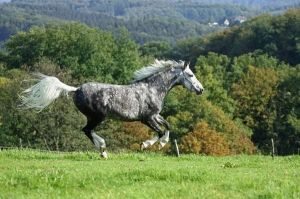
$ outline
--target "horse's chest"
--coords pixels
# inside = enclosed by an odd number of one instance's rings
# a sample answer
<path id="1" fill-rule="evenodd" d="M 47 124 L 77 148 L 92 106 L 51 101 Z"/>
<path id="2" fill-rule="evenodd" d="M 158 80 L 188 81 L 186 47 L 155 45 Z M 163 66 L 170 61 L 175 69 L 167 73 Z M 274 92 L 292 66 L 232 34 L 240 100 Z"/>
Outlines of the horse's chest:
<path id="1" fill-rule="evenodd" d="M 140 112 L 142 116 L 143 117 L 157 113 L 159 113 L 161 109 L 162 103 L 158 96 L 157 92 L 153 89 L 149 89 L 147 92 L 143 92 L 143 94 L 140 101 Z"/>

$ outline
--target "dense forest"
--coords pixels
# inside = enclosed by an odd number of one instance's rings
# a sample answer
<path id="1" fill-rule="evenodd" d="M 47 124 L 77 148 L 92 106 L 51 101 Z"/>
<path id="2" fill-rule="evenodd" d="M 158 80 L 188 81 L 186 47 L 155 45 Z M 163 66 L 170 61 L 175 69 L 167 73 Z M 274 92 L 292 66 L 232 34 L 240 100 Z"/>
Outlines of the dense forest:
<path id="1" fill-rule="evenodd" d="M 6 34 L 16 34 L 6 40 L 0 53 L 0 146 L 18 146 L 56 150 L 83 150 L 92 149 L 92 145 L 81 131 L 85 123 L 85 119 L 75 107 L 70 96 L 61 98 L 41 113 L 18 108 L 20 91 L 35 82 L 31 73 L 38 72 L 56 76 L 66 83 L 74 86 L 91 81 L 95 81 L 118 84 L 130 84 L 134 71 L 153 62 L 155 58 L 191 61 L 194 72 L 205 88 L 205 94 L 200 97 L 178 86 L 168 94 L 162 114 L 171 124 L 171 136 L 178 139 L 181 152 L 211 155 L 248 154 L 258 153 L 269 154 L 271 147 L 271 138 L 275 140 L 276 153 L 282 155 L 299 153 L 300 143 L 300 9 L 292 9 L 280 15 L 261 15 L 240 24 L 209 35 L 190 38 L 182 39 L 173 44 L 167 38 L 139 44 L 131 38 L 134 34 L 127 25 L 115 26 L 112 33 L 108 28 L 100 29 L 76 22 L 63 21 L 54 16 L 41 14 L 58 10 L 42 1 L 32 0 L 30 1 L 15 1 L 0 8 L 7 11 L 7 18 L 13 15 L 10 11 L 15 9 L 15 14 L 27 22 L 19 21 L 12 17 L 7 25 L 16 29 Z M 111 119 L 98 128 L 97 132 L 106 139 L 109 148 L 115 150 L 138 150 L 140 142 L 153 136 L 153 132 L 139 122 L 122 122 Z M 126 9 L 113 11 L 108 7 L 94 5 L 95 13 L 102 7 L 102 13 L 108 20 L 115 19 L 130 23 L 133 17 L 130 13 L 139 13 L 140 6 L 148 9 L 156 5 L 153 1 L 135 1 L 111 1 L 117 3 L 124 2 Z M 267 0 L 260 5 L 254 1 L 233 1 L 238 7 L 249 4 L 249 8 L 257 7 L 258 12 L 264 10 Z M 281 3 L 269 9 L 278 12 L 287 4 Z M 72 6 L 69 10 L 92 10 L 89 8 Z M 24 11 L 28 9 L 37 11 L 34 16 Z M 70 6 L 69 1 L 58 1 L 56 2 Z M 284 1 L 293 5 L 297 5 L 297 1 Z M 169 152 L 171 148 L 170 144 L 163 152 Z M 77 1 L 83 4 L 96 1 Z M 213 0 L 206 4 L 215 7 Z M 150 150 L 158 150 L 156 145 Z M 188 1 L 196 4 L 201 1 Z M 8 20 L 1 16 L 0 21 Z M 150 12 L 156 17 L 160 14 Z M 119 11 L 118 15 L 111 13 Z M 159 17 L 158 22 L 164 21 Z M 172 34 L 171 28 L 167 33 Z M 165 0 L 161 4 L 170 2 Z M 183 24 L 190 24 L 186 20 Z M 147 8 L 146 3 L 151 4 Z M 146 10 L 140 14 L 146 14 Z M 181 33 L 185 30 L 177 30 Z M 218 6 L 223 9 L 227 7 Z"/>
<path id="2" fill-rule="evenodd" d="M 131 34 L 132 39 L 141 44 L 151 41 L 167 41 L 174 44 L 179 39 L 194 37 L 225 28 L 223 23 L 227 18 L 230 22 L 230 27 L 238 22 L 238 17 L 250 18 L 258 14 L 267 12 L 277 14 L 288 8 L 300 7 L 300 0 L 290 0 L 286 1 L 278 0 L 271 2 L 267 0 L 258 1 L 240 0 L 194 0 L 190 1 L 174 0 L 157 0 L 153 1 L 145 0 L 121 0 L 109 1 L 103 0 L 99 1 L 91 0 L 82 0 L 78 1 L 68 0 L 54 0 L 50 1 L 44 0 L 12 0 L 11 3 L 0 4 L 0 41 L 5 39 L 19 30 L 25 30 L 34 25 L 39 25 L 49 23 L 53 20 L 68 20 L 81 22 L 93 27 L 97 27 L 108 31 L 115 32 L 121 27 L 126 27 Z M 209 23 L 218 23 L 218 25 L 211 26 Z"/>

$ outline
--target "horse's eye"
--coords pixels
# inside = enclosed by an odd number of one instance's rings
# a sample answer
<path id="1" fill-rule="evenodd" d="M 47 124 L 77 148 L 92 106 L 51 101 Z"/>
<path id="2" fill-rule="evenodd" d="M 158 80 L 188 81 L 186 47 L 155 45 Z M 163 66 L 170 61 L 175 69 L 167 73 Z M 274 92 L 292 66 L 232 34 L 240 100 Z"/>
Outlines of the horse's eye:
<path id="1" fill-rule="evenodd" d="M 193 74 L 188 74 L 189 77 L 193 77 Z"/>

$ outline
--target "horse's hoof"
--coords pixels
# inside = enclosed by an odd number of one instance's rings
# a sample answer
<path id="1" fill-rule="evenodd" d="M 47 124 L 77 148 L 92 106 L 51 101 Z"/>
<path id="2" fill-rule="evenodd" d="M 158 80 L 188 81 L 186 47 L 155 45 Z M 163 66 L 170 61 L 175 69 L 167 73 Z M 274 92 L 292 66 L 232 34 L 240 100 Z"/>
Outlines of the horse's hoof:
<path id="1" fill-rule="evenodd" d="M 165 143 L 164 143 L 160 142 L 159 146 L 159 150 L 160 150 L 167 144 Z"/>
<path id="2" fill-rule="evenodd" d="M 100 156 L 105 159 L 109 158 L 108 157 L 108 155 L 106 151 L 102 151 L 104 152 L 101 152 Z"/>
<path id="3" fill-rule="evenodd" d="M 141 152 L 142 151 L 146 148 L 143 142 L 142 144 L 141 142 L 140 147 Z"/>
<path id="4" fill-rule="evenodd" d="M 160 143 L 158 149 L 161 150 L 164 146 L 164 145 Z"/>

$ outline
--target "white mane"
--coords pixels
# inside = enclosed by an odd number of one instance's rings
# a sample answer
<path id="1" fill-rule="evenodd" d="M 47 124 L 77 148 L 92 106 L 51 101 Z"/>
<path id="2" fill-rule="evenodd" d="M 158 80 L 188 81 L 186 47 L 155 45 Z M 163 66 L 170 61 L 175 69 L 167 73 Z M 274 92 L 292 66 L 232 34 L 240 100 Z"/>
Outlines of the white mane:
<path id="1" fill-rule="evenodd" d="M 172 60 L 166 60 L 168 61 L 162 60 L 158 60 L 156 59 L 154 63 L 150 65 L 139 70 L 135 71 L 134 75 L 133 82 L 136 82 L 144 79 L 151 76 L 152 75 L 158 73 L 167 69 L 171 67 L 179 68 L 183 68 L 184 66 L 184 62 L 182 61 L 177 62 Z"/>

